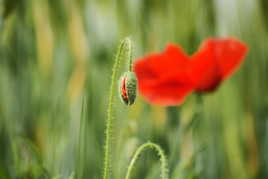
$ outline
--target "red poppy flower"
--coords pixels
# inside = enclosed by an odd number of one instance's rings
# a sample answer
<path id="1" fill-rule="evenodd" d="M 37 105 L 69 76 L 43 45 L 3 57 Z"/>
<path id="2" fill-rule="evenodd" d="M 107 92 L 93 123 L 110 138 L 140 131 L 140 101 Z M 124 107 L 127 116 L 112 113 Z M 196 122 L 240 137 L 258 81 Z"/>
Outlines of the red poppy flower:
<path id="1" fill-rule="evenodd" d="M 245 44 L 240 41 L 233 38 L 226 38 L 222 39 L 216 38 L 210 38 L 205 41 L 197 52 L 191 57 L 186 55 L 181 48 L 173 44 L 168 45 L 164 52 L 156 54 L 149 55 L 135 62 L 134 67 L 137 76 L 139 92 L 145 97 L 145 99 L 154 104 L 167 105 L 177 105 L 181 104 L 187 95 L 193 91 L 200 92 L 210 92 L 216 89 L 221 83 L 224 80 L 232 74 L 239 66 L 242 62 L 247 52 L 247 48 Z"/>
<path id="2" fill-rule="evenodd" d="M 242 62 L 247 52 L 247 48 L 245 44 L 240 41 L 233 38 L 222 38 L 224 39 L 216 38 L 210 38 L 203 43 L 198 51 L 192 56 L 190 72 L 191 79 L 192 79 L 195 85 L 195 91 L 200 92 L 210 92 L 215 90 L 221 83 L 225 79 L 231 75 L 239 66 Z"/>
<path id="3" fill-rule="evenodd" d="M 137 76 L 138 83 L 138 87 L 140 92 L 145 98 L 145 99 L 154 104 L 165 105 L 178 105 L 182 103 L 187 94 L 189 94 L 193 89 L 193 85 L 188 75 L 188 71 L 190 63 L 189 57 L 186 56 L 180 48 L 173 44 L 169 44 L 164 52 L 156 54 L 149 55 L 135 62 L 134 66 L 134 70 Z"/>

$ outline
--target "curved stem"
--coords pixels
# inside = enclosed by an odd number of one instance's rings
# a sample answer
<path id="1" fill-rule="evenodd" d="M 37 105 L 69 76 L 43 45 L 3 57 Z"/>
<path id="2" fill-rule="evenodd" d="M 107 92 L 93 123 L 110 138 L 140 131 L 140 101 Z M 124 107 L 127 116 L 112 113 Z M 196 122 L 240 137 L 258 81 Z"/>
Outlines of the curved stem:
<path id="1" fill-rule="evenodd" d="M 164 153 L 164 152 L 160 146 L 156 144 L 149 142 L 140 146 L 136 151 L 128 167 L 127 173 L 125 179 L 130 179 L 131 172 L 133 168 L 135 163 L 137 160 L 139 156 L 144 150 L 148 148 L 152 148 L 156 150 L 160 158 L 161 166 L 161 179 L 168 179 L 168 174 L 167 159 Z"/>
<path id="2" fill-rule="evenodd" d="M 116 90 L 116 85 L 117 75 L 120 63 L 125 52 L 129 53 L 128 54 L 129 62 L 129 68 L 130 70 L 132 66 L 131 51 L 131 43 L 130 39 L 126 38 L 120 44 L 115 58 L 115 62 L 112 71 L 112 76 L 110 89 L 110 93 L 108 106 L 107 115 L 106 125 L 105 136 L 104 157 L 104 168 L 103 179 L 105 179 L 109 178 L 110 168 L 110 159 L 111 147 L 112 129 L 112 117 L 113 103 L 114 93 Z"/>
<path id="3" fill-rule="evenodd" d="M 125 39 L 126 44 L 128 47 L 127 46 L 128 52 L 127 50 L 128 55 L 127 56 L 129 60 L 128 63 L 128 70 L 131 71 L 132 71 L 132 44 L 130 39 L 128 38 Z"/>

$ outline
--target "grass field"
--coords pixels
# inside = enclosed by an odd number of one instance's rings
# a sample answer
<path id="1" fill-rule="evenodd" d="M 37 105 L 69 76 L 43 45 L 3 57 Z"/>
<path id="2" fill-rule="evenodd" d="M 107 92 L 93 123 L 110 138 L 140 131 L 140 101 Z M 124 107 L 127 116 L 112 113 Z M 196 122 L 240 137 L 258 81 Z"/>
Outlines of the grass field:
<path id="1" fill-rule="evenodd" d="M 127 169 L 134 153 L 139 146 L 149 141 L 159 145 L 166 156 L 170 179 L 268 179 L 268 25 L 268 0 L 92 0 L 0 0 L 0 152 L 0 179 L 19 179 L 46 178 L 61 179 L 70 178 L 101 179 L 103 175 L 103 168 L 106 122 L 112 71 L 116 53 L 121 40 L 129 36 L 133 45 L 133 61 L 149 53 L 162 51 L 168 42 L 181 45 L 187 53 L 193 54 L 203 40 L 209 37 L 218 37 L 231 36 L 243 40 L 248 46 L 249 50 L 245 61 L 233 76 L 227 80 L 214 92 L 200 97 L 194 94 L 188 97 L 182 105 L 170 107 L 153 105 L 144 100 L 142 96 L 138 94 L 134 105 L 128 107 L 121 102 L 116 91 L 114 99 L 111 152 L 111 165 L 109 179 L 122 179 L 126 177 Z M 131 173 L 131 179 L 164 179 L 160 175 L 162 166 L 157 151 L 149 149 L 140 155 Z M 124 73 L 126 64 L 122 62 L 117 79 Z"/>

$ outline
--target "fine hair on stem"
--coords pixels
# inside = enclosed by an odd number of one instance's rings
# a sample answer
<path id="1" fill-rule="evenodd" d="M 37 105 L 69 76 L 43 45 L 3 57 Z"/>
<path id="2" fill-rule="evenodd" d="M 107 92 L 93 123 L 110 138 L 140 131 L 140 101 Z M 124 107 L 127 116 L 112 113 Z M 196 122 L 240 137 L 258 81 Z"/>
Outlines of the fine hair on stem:
<path id="1" fill-rule="evenodd" d="M 112 137 L 112 131 L 113 119 L 112 115 L 113 111 L 113 102 L 115 94 L 114 94 L 116 90 L 116 83 L 120 64 L 122 59 L 127 60 L 128 60 L 128 71 L 132 71 L 132 56 L 131 41 L 129 38 L 125 38 L 120 44 L 117 53 L 116 53 L 114 65 L 112 70 L 111 85 L 110 84 L 109 98 L 107 114 L 106 126 L 105 135 L 104 154 L 103 175 L 103 179 L 107 179 L 110 177 L 111 163 L 110 159 L 111 160 Z"/>
<path id="2" fill-rule="evenodd" d="M 130 179 L 131 173 L 138 158 L 140 154 L 148 148 L 150 148 L 156 150 L 157 153 L 160 158 L 161 166 L 161 179 L 168 179 L 168 170 L 167 159 L 164 153 L 164 152 L 160 146 L 156 144 L 151 142 L 146 142 L 148 143 L 143 144 L 137 149 L 132 158 L 128 167 L 127 172 L 125 179 Z"/>

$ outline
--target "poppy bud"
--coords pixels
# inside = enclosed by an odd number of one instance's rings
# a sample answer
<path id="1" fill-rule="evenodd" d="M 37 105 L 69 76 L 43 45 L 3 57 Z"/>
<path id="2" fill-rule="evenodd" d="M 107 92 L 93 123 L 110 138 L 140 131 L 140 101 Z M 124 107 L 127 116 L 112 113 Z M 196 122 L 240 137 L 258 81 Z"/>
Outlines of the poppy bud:
<path id="1" fill-rule="evenodd" d="M 136 97 L 136 93 L 137 83 L 136 76 L 134 72 L 127 72 L 123 74 L 120 80 L 119 89 L 120 96 L 123 102 L 127 105 L 132 105 L 134 102 Z"/>

